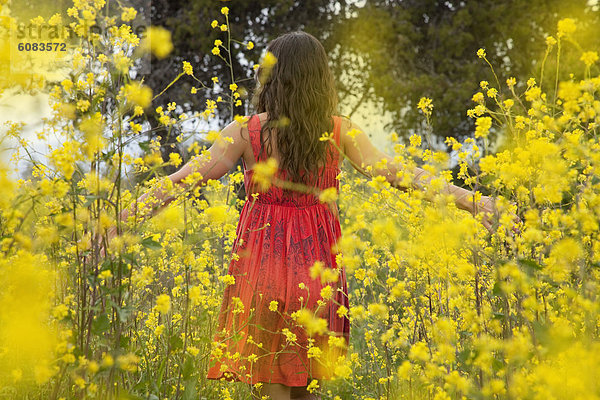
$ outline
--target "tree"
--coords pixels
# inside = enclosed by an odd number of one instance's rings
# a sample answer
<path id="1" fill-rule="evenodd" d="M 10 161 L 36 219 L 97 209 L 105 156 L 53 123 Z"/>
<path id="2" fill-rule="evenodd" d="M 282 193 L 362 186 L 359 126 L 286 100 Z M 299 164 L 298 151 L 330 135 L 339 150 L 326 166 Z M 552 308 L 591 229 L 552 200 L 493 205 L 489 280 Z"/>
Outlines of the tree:
<path id="1" fill-rule="evenodd" d="M 416 0 L 391 1 L 387 0 L 371 0 L 364 7 L 352 5 L 349 12 L 353 15 L 338 34 L 339 43 L 363 56 L 367 64 L 361 91 L 366 94 L 373 87 L 373 95 L 383 100 L 385 109 L 394 115 L 393 124 L 389 127 L 405 137 L 412 133 L 421 133 L 424 127 L 416 106 L 421 96 L 432 98 L 435 106 L 433 121 L 434 134 L 442 138 L 449 136 L 459 138 L 468 135 L 474 125 L 465 115 L 467 109 L 472 107 L 471 97 L 478 89 L 478 81 L 487 80 L 493 87 L 499 87 L 488 66 L 475 55 L 479 48 L 487 48 L 487 56 L 502 84 L 507 77 L 514 76 L 521 86 L 531 77 L 540 71 L 534 60 L 543 58 L 545 47 L 545 36 L 554 33 L 558 19 L 570 16 L 578 17 L 590 27 L 598 26 L 598 10 L 586 6 L 586 0 L 565 3 L 559 0 L 463 1 Z M 586 41 L 591 42 L 592 31 L 588 30 Z"/>

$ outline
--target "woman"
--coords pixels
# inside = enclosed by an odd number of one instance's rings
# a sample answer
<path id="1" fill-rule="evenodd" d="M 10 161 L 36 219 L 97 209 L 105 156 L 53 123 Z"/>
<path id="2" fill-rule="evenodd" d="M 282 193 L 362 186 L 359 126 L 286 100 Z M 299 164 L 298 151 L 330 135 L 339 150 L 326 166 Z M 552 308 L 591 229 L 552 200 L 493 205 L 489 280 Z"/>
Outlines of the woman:
<path id="1" fill-rule="evenodd" d="M 245 182 L 248 198 L 241 213 L 233 253 L 229 274 L 235 277 L 235 284 L 228 286 L 224 293 L 215 343 L 223 343 L 213 351 L 208 378 L 235 380 L 249 383 L 255 399 L 267 394 L 272 399 L 315 399 L 305 388 L 314 379 L 328 379 L 332 376 L 312 357 L 306 357 L 309 339 L 335 356 L 346 356 L 345 348 L 327 348 L 327 336 L 319 332 L 311 337 L 289 317 L 303 306 L 328 321 L 328 330 L 348 343 L 349 317 L 337 313 L 341 306 L 349 308 L 344 268 L 337 265 L 333 247 L 341 233 L 336 204 L 320 203 L 318 193 L 326 188 L 338 187 L 337 175 L 344 157 L 348 158 L 356 169 L 367 176 L 367 166 L 373 167 L 371 174 L 384 176 L 394 186 L 404 190 L 396 176 L 397 170 L 392 158 L 375 148 L 359 127 L 348 119 L 337 117 L 337 97 L 325 50 L 317 39 L 305 32 L 293 32 L 281 36 L 271 42 L 266 49 L 277 59 L 267 75 L 264 69 L 257 72 L 260 79 L 253 101 L 257 114 L 249 119 L 247 126 L 234 122 L 225 127 L 209 151 L 211 160 L 203 163 L 196 157 L 168 178 L 175 184 L 188 187 L 221 178 L 242 158 L 245 172 Z M 274 186 L 261 193 L 253 178 L 255 165 L 270 158 L 275 159 L 279 168 L 275 177 L 293 183 L 298 187 L 313 188 L 312 193 Z M 337 280 L 330 283 L 335 291 L 325 307 L 317 307 L 320 290 L 326 285 L 309 277 L 309 268 L 317 262 L 336 271 Z M 494 212 L 492 199 L 484 196 L 482 203 L 476 207 L 468 199 L 472 192 L 448 184 L 446 191 L 455 195 L 458 207 L 475 213 L 479 211 Z M 174 198 L 161 189 L 139 198 L 139 203 L 150 195 L 156 197 L 162 206 Z M 414 186 L 422 189 L 430 179 L 423 169 L 416 168 Z M 375 165 L 380 159 L 388 159 L 388 169 L 376 169 Z M 324 132 L 333 132 L 333 141 L 318 140 Z M 241 330 L 235 342 L 230 338 L 236 327 Z M 240 357 L 228 358 L 223 355 L 239 352 Z M 124 220 L 133 211 L 125 210 L 121 216 Z M 489 217 L 482 222 L 491 230 Z M 294 344 L 287 340 L 292 333 L 295 337 Z M 190 182 L 193 173 L 199 173 L 196 179 Z M 287 336 L 281 333 L 288 327 Z"/>

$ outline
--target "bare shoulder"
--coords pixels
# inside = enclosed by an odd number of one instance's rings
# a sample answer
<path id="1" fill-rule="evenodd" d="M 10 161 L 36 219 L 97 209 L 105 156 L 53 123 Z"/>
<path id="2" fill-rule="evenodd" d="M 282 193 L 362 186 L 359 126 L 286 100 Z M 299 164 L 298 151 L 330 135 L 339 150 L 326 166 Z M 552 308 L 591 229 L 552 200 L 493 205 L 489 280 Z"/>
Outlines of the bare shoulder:
<path id="1" fill-rule="evenodd" d="M 248 121 L 250 120 L 250 116 L 244 116 L 241 118 L 237 118 L 232 121 L 226 126 L 222 129 L 220 137 L 225 138 L 231 138 L 235 143 L 246 144 L 246 142 L 249 142 L 249 138 L 247 134 L 248 130 Z"/>
<path id="2" fill-rule="evenodd" d="M 261 124 L 261 125 L 265 123 L 268 119 L 268 114 L 267 112 L 263 112 L 258 114 L 257 115 Z"/>
<path id="3" fill-rule="evenodd" d="M 351 131 L 353 129 L 357 128 L 353 122 L 348 117 L 344 116 L 339 116 L 340 120 L 340 145 L 344 153 L 346 152 L 347 146 L 346 144 L 348 139 L 347 138 L 347 132 Z"/>

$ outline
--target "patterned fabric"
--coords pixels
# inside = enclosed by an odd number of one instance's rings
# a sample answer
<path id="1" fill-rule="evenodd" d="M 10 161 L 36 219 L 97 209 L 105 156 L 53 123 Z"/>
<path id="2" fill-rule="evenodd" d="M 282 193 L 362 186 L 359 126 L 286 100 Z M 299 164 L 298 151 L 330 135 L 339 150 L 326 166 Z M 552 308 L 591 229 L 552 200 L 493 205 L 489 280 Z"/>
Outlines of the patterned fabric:
<path id="1" fill-rule="evenodd" d="M 309 269 L 316 261 L 322 261 L 324 268 L 338 268 L 333 248 L 341 235 L 337 204 L 320 203 L 316 194 L 296 192 L 285 197 L 281 188 L 272 185 L 266 192 L 260 192 L 252 178 L 254 170 L 248 170 L 244 161 L 245 193 L 258 193 L 256 199 L 250 194 L 242 209 L 237 229 L 237 237 L 233 245 L 229 274 L 235 276 L 235 284 L 227 286 L 223 295 L 207 378 L 233 380 L 253 384 L 260 382 L 284 384 L 288 386 L 305 386 L 313 379 L 332 379 L 331 368 L 327 368 L 313 357 L 308 357 L 309 336 L 303 327 L 297 325 L 289 315 L 303 306 L 327 321 L 329 330 L 344 338 L 346 347 L 330 346 L 327 335 L 314 335 L 314 346 L 318 346 L 327 358 L 336 360 L 340 356 L 346 357 L 350 326 L 348 317 L 336 314 L 340 304 L 349 309 L 345 269 L 341 267 L 338 281 L 330 284 L 334 292 L 329 302 L 320 297 L 321 289 L 328 283 L 321 283 L 321 279 L 311 279 Z M 328 157 L 327 165 L 321 167 L 317 185 L 319 189 L 334 187 L 339 191 L 339 182 L 336 178 L 340 171 L 338 166 L 339 154 L 331 143 L 333 157 Z M 250 141 L 257 162 L 266 160 L 265 152 L 260 154 L 260 121 L 256 115 L 249 120 L 248 127 Z M 334 139 L 339 148 L 340 141 L 340 117 L 334 117 Z M 269 306 L 274 299 L 278 304 L 277 311 L 270 311 Z M 286 171 L 278 170 L 276 176 L 285 180 Z M 296 338 L 295 343 L 290 343 L 287 338 L 293 334 Z M 306 285 L 306 289 L 298 288 L 301 281 Z M 326 302 L 318 308 L 318 299 Z"/>

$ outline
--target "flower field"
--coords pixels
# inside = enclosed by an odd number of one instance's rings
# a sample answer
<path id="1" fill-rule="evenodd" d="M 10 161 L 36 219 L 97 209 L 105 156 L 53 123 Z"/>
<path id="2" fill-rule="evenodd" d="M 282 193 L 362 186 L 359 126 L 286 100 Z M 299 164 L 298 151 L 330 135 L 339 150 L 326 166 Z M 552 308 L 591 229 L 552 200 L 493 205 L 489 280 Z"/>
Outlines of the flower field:
<path id="1" fill-rule="evenodd" d="M 464 116 L 476 125 L 472 136 L 462 141 L 448 137 L 445 151 L 431 151 L 416 133 L 404 141 L 395 132 L 390 135 L 394 161 L 409 171 L 418 164 L 436 176 L 424 191 L 394 189 L 382 176 L 366 178 L 345 163 L 340 177 L 340 193 L 321 192 L 322 202 L 338 202 L 342 232 L 336 259 L 347 271 L 350 309 L 340 309 L 352 322 L 347 358 L 335 358 L 314 346 L 308 353 L 336 376 L 332 381 L 313 381 L 308 388 L 325 399 L 600 399 L 600 193 L 600 73 L 597 51 L 580 47 L 572 36 L 579 29 L 575 19 L 563 18 L 549 37 L 540 75 L 521 83 L 509 76 L 481 82 Z M 105 0 L 76 0 L 67 12 L 36 23 L 72 23 L 79 36 L 68 77 L 56 82 L 35 71 L 8 80 L 0 77 L 0 94 L 15 85 L 28 94 L 48 90 L 53 114 L 36 132 L 36 145 L 22 134 L 28 126 L 15 121 L 1 127 L 3 152 L 0 168 L 0 399 L 248 399 L 247 384 L 206 380 L 211 355 L 224 355 L 218 343 L 213 342 L 223 290 L 236 280 L 227 274 L 241 206 L 234 189 L 245 179 L 240 168 L 194 188 L 192 182 L 205 178 L 196 173 L 187 188 L 169 186 L 163 167 L 181 167 L 183 160 L 176 152 L 163 161 L 158 140 L 145 140 L 145 115 L 152 107 L 167 131 L 214 120 L 217 107 L 233 110 L 246 98 L 232 72 L 231 82 L 199 81 L 190 62 L 184 61 L 172 85 L 193 82 L 192 92 L 222 88 L 197 114 L 186 114 L 174 103 L 162 104 L 160 96 L 134 76 L 143 54 L 165 59 L 172 50 L 170 32 L 153 26 L 141 40 L 127 23 L 137 16 L 134 8 L 124 8 L 114 15 L 106 12 Z M 442 188 L 455 179 L 463 180 L 478 202 L 484 187 L 497 199 L 493 233 L 483 228 L 481 213 L 474 216 L 458 208 Z M 222 35 L 209 55 L 229 69 L 235 53 L 257 51 L 253 42 L 231 36 L 230 10 L 219 3 L 220 17 L 211 26 Z M 300 310 L 292 319 L 309 332 L 327 332 L 325 321 L 308 310 Z M 142 217 L 158 206 L 152 196 L 136 202 L 144 192 L 161 187 L 176 198 L 152 218 Z M 274 163 L 259 164 L 255 172 L 265 188 L 273 183 Z M 425 125 L 438 111 L 425 92 L 419 105 Z M 336 282 L 337 276 L 315 263 L 310 276 L 327 284 Z M 194 141 L 186 151 L 201 163 L 208 161 L 208 150 Z M 15 177 L 14 164 L 32 166 L 26 178 Z M 131 206 L 143 211 L 121 222 L 118 215 Z M 472 55 L 494 71 L 484 48 Z M 202 131 L 210 143 L 224 140 L 215 130 Z M 457 177 L 449 169 L 451 152 L 461 165 Z M 267 52 L 262 61 L 263 72 L 278 61 Z M 332 285 L 320 292 L 306 294 L 331 299 Z M 6 48 L 0 47 L 1 66 L 11 63 Z M 491 131 L 504 139 L 492 152 Z M 104 27 L 104 36 L 83 29 L 93 25 Z M 3 18 L 0 29 L 11 31 L 10 18 Z M 559 69 L 572 72 L 570 80 L 560 79 Z M 293 349 L 295 335 L 282 331 Z M 407 171 L 399 176 L 409 182 L 413 177 Z M 345 346 L 332 335 L 330 345 Z M 513 215 L 521 217 L 515 234 Z"/>

